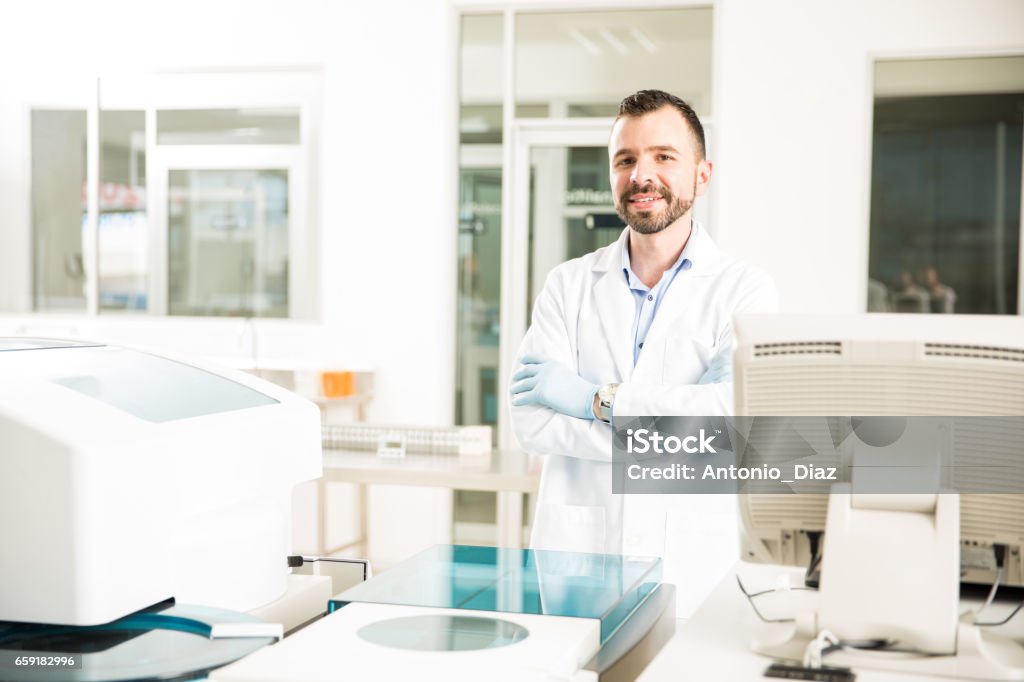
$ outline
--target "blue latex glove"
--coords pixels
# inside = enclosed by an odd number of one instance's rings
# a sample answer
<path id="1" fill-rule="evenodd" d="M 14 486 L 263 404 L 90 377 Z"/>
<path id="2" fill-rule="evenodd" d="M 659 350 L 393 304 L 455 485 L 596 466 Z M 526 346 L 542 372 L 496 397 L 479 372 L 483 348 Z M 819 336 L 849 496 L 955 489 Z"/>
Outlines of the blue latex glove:
<path id="1" fill-rule="evenodd" d="M 732 362 L 733 349 L 731 345 L 727 345 L 720 350 L 713 358 L 707 370 L 697 384 L 731 383 L 733 379 Z"/>
<path id="2" fill-rule="evenodd" d="M 513 406 L 521 406 L 535 404 L 544 406 L 566 415 L 582 419 L 594 420 L 593 404 L 594 396 L 600 387 L 585 380 L 561 363 L 536 355 L 526 355 L 520 361 L 524 366 L 513 375 L 511 390 Z"/>

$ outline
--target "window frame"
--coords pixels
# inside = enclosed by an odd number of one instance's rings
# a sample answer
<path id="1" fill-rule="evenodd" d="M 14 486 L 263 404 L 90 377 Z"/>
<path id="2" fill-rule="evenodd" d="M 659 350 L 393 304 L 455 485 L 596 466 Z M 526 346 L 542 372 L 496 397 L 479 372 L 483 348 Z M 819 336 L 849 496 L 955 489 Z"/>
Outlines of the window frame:
<path id="1" fill-rule="evenodd" d="M 864 66 L 866 70 L 864 102 L 867 124 L 863 133 L 864 173 L 862 180 L 862 223 L 865 236 L 861 244 L 861 251 L 857 256 L 860 262 L 862 301 L 862 311 L 868 311 L 868 285 L 870 262 L 872 183 L 874 168 L 873 148 L 874 138 L 874 109 L 876 101 L 876 66 L 879 61 L 903 61 L 937 59 L 966 59 L 990 57 L 1024 57 L 1024 50 L 987 49 L 944 50 L 919 49 L 915 50 L 874 50 L 867 53 Z M 1024 316 L 1024 155 L 1022 155 L 1021 194 L 1018 259 L 1017 306 L 1016 316 Z"/>
<path id="2" fill-rule="evenodd" d="M 167 187 L 156 183 L 155 169 L 187 168 L 208 169 L 275 167 L 289 170 L 289 270 L 288 317 L 277 319 L 319 320 L 322 316 L 320 282 L 317 158 L 321 124 L 322 79 L 319 68 L 299 68 L 268 71 L 222 71 L 128 75 L 110 75 L 78 80 L 86 113 L 86 220 L 83 230 L 83 267 L 85 275 L 85 313 L 90 316 L 140 315 L 138 311 L 131 313 L 99 309 L 99 260 L 100 122 L 104 111 L 143 111 L 145 115 L 148 243 L 147 309 L 141 315 L 166 316 L 168 308 L 167 292 L 168 260 Z M 228 109 L 298 109 L 300 140 L 298 144 L 208 145 L 157 144 L 157 111 L 171 109 Z M 28 102 L 26 119 L 32 109 L 45 108 L 46 97 L 36 95 Z M 31 273 L 33 312 L 71 312 L 58 310 L 42 311 L 35 309 L 35 272 Z M 27 188 L 31 202 L 31 182 Z"/>

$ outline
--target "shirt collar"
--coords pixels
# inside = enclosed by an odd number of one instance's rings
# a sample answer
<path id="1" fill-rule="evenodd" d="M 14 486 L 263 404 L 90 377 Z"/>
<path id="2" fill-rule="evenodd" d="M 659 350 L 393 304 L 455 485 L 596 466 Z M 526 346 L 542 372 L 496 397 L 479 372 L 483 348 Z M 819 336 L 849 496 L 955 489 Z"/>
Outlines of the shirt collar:
<path id="1" fill-rule="evenodd" d="M 691 233 L 676 262 L 668 269 L 677 272 L 690 269 L 693 265 L 693 260 L 695 256 L 699 259 L 700 241 L 699 233 L 702 229 L 697 221 L 691 221 Z M 623 273 L 630 288 L 646 290 L 648 289 L 632 271 L 627 239 L 621 250 L 622 256 L 622 267 Z"/>

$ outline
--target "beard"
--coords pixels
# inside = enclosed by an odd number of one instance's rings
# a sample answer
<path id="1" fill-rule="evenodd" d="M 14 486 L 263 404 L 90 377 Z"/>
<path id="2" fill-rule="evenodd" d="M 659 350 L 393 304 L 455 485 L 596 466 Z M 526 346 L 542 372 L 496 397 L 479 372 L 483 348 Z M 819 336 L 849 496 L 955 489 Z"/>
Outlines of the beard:
<path id="1" fill-rule="evenodd" d="M 686 199 L 675 195 L 665 186 L 654 187 L 651 183 L 643 186 L 633 184 L 620 195 L 615 203 L 615 209 L 621 220 L 637 232 L 641 234 L 655 234 L 667 228 L 677 220 L 691 210 L 694 201 L 696 185 L 695 178 L 693 192 L 690 198 Z M 632 209 L 629 199 L 630 194 L 656 193 L 660 195 L 665 202 L 666 206 L 661 212 L 639 212 Z"/>

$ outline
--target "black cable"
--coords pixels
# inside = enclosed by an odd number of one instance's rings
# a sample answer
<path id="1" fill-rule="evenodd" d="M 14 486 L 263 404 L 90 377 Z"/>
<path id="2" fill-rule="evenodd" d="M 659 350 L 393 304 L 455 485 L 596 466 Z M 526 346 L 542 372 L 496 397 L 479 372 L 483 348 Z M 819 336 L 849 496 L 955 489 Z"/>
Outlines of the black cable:
<path id="1" fill-rule="evenodd" d="M 821 652 L 822 660 L 828 654 L 841 649 L 852 649 L 862 651 L 882 651 L 890 653 L 907 653 L 911 650 L 893 648 L 899 643 L 895 641 L 886 639 L 870 639 L 866 640 L 840 640 L 838 644 L 827 646 Z"/>
<path id="2" fill-rule="evenodd" d="M 795 618 L 770 619 L 765 617 L 756 606 L 754 599 L 755 598 L 769 593 L 794 590 L 815 591 L 813 588 L 803 587 L 793 587 L 786 590 L 772 589 L 764 590 L 754 593 L 749 593 L 743 584 L 737 573 L 736 579 L 741 591 L 747 598 L 755 614 L 764 622 L 771 623 L 794 622 Z"/>
<path id="3" fill-rule="evenodd" d="M 993 602 L 999 588 L 1004 575 L 1005 565 L 1005 558 L 1007 549 L 1007 545 L 1000 543 L 993 544 L 993 551 L 997 569 L 995 578 L 985 602 L 978 611 L 974 615 L 975 619 L 989 607 Z"/>
<path id="4" fill-rule="evenodd" d="M 1003 625 L 1007 623 L 1016 616 L 1016 615 L 1024 606 L 1024 600 L 1017 605 L 1017 606 L 1007 617 L 1000 621 L 992 622 L 977 622 L 973 624 L 980 627 L 986 627 Z"/>
<path id="5" fill-rule="evenodd" d="M 995 543 L 993 547 L 997 568 L 1002 569 L 1005 563 L 1005 557 L 1007 549 L 1007 545 L 1000 543 Z"/>
<path id="6" fill-rule="evenodd" d="M 317 557 L 297 555 L 287 555 L 287 564 L 289 568 L 297 568 L 301 567 L 305 564 L 310 564 L 318 562 L 333 563 L 358 564 L 362 566 L 362 580 L 365 581 L 369 579 L 369 575 L 370 565 L 368 560 L 350 559 L 329 556 Z"/>
<path id="7" fill-rule="evenodd" d="M 822 558 L 822 554 L 819 550 L 822 531 L 806 531 L 808 539 L 811 557 L 809 564 L 805 572 L 804 581 L 805 586 L 810 587 L 817 588 L 819 584 L 819 580 L 813 577 L 815 571 L 817 570 Z"/>

